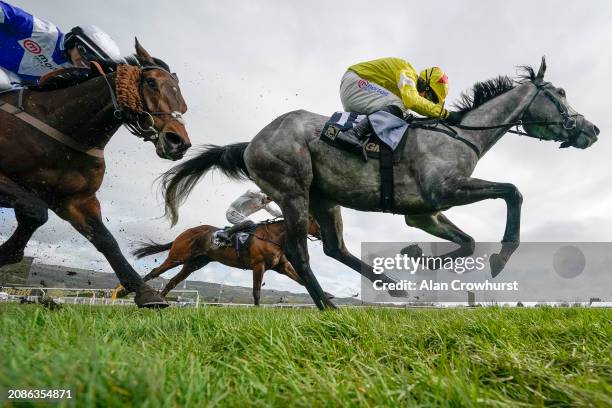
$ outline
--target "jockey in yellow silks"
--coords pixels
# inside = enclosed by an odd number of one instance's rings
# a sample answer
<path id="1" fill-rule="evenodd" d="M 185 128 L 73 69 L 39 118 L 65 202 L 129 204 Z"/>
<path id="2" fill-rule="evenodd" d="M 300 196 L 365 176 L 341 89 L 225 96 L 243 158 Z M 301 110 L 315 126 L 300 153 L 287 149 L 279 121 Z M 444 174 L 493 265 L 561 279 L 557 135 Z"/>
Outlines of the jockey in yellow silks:
<path id="1" fill-rule="evenodd" d="M 444 107 L 445 99 L 448 93 L 448 78 L 445 72 L 439 67 L 433 67 L 422 70 L 419 75 L 411 64 L 403 59 L 390 57 L 360 63 L 350 66 L 342 78 L 340 88 L 340 95 L 343 106 L 346 111 L 369 115 L 380 111 L 387 112 L 402 118 L 407 111 L 412 111 L 423 116 L 433 118 L 440 118 L 451 124 L 460 123 L 461 113 L 447 111 Z M 339 136 L 343 142 L 361 147 L 363 138 L 372 130 L 368 120 L 363 120 L 352 129 L 341 133 Z"/>

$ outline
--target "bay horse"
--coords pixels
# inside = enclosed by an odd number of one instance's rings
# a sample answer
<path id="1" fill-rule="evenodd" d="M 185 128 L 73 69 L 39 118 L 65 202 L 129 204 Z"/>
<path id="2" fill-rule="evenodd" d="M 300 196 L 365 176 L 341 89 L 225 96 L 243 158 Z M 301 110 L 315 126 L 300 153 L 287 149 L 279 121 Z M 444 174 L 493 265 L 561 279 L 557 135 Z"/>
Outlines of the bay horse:
<path id="1" fill-rule="evenodd" d="M 122 64 L 116 66 L 116 72 L 104 74 L 71 87 L 47 91 L 23 90 L 0 95 L 0 207 L 13 208 L 18 224 L 13 234 L 0 248 L 0 266 L 18 262 L 23 258 L 25 247 L 35 231 L 47 221 L 49 209 L 68 222 L 103 254 L 121 282 L 128 290 L 136 292 L 135 302 L 140 307 L 164 307 L 168 304 L 150 286 L 146 285 L 122 254 L 116 241 L 103 223 L 100 204 L 95 195 L 102 183 L 105 171 L 104 148 L 122 124 L 126 125 L 135 135 L 153 143 L 160 158 L 174 160 L 180 159 L 191 145 L 182 116 L 188 109 L 179 89 L 178 80 L 163 61 L 152 57 L 137 41 L 134 65 Z M 101 64 L 91 63 L 100 69 Z"/>
<path id="2" fill-rule="evenodd" d="M 212 262 L 218 262 L 231 267 L 253 270 L 253 296 L 255 305 L 259 306 L 263 277 L 266 270 L 273 270 L 288 277 L 300 284 L 304 283 L 284 254 L 282 248 L 285 232 L 285 225 L 283 220 L 260 222 L 246 244 L 238 253 L 233 246 L 219 246 L 214 244 L 214 234 L 221 229 L 210 225 L 202 225 L 189 229 L 178 235 L 174 241 L 164 244 L 151 243 L 142 245 L 132 253 L 139 259 L 154 254 L 169 251 L 167 258 L 142 279 L 146 282 L 155 278 L 169 270 L 182 265 L 181 271 L 169 281 L 161 292 L 164 297 L 181 282 L 194 272 Z M 311 216 L 307 234 L 320 239 L 320 227 Z M 122 296 L 127 294 L 120 285 L 116 289 L 117 296 Z M 328 301 L 332 296 L 326 293 L 326 302 L 331 307 L 335 306 Z"/>
<path id="3" fill-rule="evenodd" d="M 568 105 L 565 91 L 544 80 L 546 65 L 544 57 L 537 73 L 530 67 L 523 67 L 523 74 L 517 82 L 504 76 L 476 84 L 473 89 L 473 96 L 464 96 L 459 108 L 464 115 L 460 125 L 450 126 L 443 123 L 412 128 L 402 151 L 402 161 L 394 168 L 394 213 L 403 214 L 407 225 L 419 228 L 435 236 L 458 244 L 459 248 L 441 257 L 471 256 L 475 247 L 474 239 L 451 222 L 443 213 L 447 209 L 488 199 L 503 199 L 507 205 L 506 225 L 500 253 L 490 255 L 491 273 L 497 276 L 519 244 L 522 196 L 514 184 L 481 180 L 471 176 L 479 160 L 514 126 L 522 125 L 525 135 L 539 139 L 561 142 L 560 147 L 587 148 L 597 141 L 599 129 Z M 320 132 L 328 118 L 301 109 L 280 116 L 258 133 L 250 143 L 240 143 L 224 146 L 210 146 L 198 155 L 171 169 L 162 177 L 167 215 L 174 224 L 177 219 L 177 209 L 203 174 L 216 167 L 234 179 L 249 178 L 280 206 L 287 224 L 286 255 L 304 282 L 318 308 L 324 308 L 323 292 L 310 267 L 306 241 L 307 218 L 310 211 L 320 225 L 325 253 L 357 271 L 370 280 L 378 279 L 371 267 L 350 253 L 343 242 L 340 205 L 362 211 L 382 211 L 379 162 L 372 160 L 365 163 L 358 157 L 330 146 L 319 139 Z"/>

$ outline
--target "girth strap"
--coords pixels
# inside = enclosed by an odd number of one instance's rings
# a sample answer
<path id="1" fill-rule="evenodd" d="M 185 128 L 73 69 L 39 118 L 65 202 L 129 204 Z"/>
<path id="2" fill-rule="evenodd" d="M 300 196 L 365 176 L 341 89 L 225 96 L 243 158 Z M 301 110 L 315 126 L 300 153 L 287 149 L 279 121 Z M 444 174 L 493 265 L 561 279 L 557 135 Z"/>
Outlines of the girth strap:
<path id="1" fill-rule="evenodd" d="M 380 155 L 379 159 L 380 177 L 381 186 L 380 201 L 382 212 L 393 212 L 395 208 L 394 191 L 394 161 L 393 150 L 385 143 L 381 141 L 380 146 Z"/>
<path id="2" fill-rule="evenodd" d="M 96 158 L 104 158 L 104 149 L 91 148 L 80 143 L 62 133 L 38 119 L 27 113 L 21 109 L 3 101 L 0 101 L 0 109 L 18 118 L 53 139 L 75 150 Z"/>

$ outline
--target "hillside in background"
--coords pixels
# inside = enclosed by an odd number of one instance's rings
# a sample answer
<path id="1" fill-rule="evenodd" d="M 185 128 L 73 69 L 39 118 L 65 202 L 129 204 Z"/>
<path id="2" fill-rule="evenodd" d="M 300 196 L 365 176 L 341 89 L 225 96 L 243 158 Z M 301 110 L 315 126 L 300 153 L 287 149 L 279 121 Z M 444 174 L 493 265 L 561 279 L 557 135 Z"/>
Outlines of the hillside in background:
<path id="1" fill-rule="evenodd" d="M 25 285 L 30 286 L 68 288 L 99 289 L 114 288 L 120 283 L 114 274 L 61 266 L 33 263 L 31 267 L 29 276 Z M 252 288 L 247 287 L 224 285 L 216 283 L 187 280 L 186 285 L 181 283 L 177 289 L 198 290 L 202 302 L 244 303 L 248 304 L 253 303 Z M 313 303 L 310 296 L 304 293 L 297 293 L 263 288 L 261 294 L 261 303 L 270 304 L 282 302 L 288 303 L 307 304 Z M 346 304 L 361 304 L 360 299 L 348 298 L 335 298 L 334 302 L 341 305 Z M 22 272 L 27 265 L 19 264 L 0 268 L 0 277 L 3 272 L 6 276 L 8 270 L 18 270 Z M 157 278 L 149 282 L 153 287 L 160 289 L 167 283 L 167 279 Z M 20 281 L 11 284 L 23 285 L 25 283 Z"/>

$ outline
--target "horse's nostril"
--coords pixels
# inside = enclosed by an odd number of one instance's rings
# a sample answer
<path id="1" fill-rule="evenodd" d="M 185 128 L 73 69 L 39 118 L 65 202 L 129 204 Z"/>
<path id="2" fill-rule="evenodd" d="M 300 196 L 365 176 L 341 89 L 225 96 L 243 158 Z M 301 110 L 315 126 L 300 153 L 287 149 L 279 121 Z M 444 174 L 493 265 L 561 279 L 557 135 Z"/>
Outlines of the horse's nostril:
<path id="1" fill-rule="evenodd" d="M 168 144 L 172 146 L 178 146 L 182 144 L 183 143 L 180 136 L 177 134 L 172 132 L 168 132 L 165 134 L 165 138 Z"/>
<path id="2" fill-rule="evenodd" d="M 599 135 L 600 131 L 600 130 L 597 126 L 593 125 L 593 130 L 594 128 L 595 135 Z"/>

